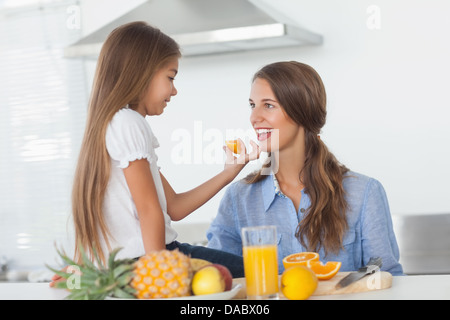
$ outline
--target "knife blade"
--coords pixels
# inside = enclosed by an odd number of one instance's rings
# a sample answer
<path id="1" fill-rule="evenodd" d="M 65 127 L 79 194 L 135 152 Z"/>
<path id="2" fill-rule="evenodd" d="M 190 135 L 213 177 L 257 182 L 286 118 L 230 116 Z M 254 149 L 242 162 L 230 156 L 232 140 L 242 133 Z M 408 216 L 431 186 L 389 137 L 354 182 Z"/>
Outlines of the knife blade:
<path id="1" fill-rule="evenodd" d="M 381 269 L 382 263 L 382 259 L 379 257 L 372 257 L 369 261 L 366 266 L 359 268 L 357 272 L 353 272 L 348 275 L 342 279 L 336 284 L 335 288 L 338 289 L 345 287 L 359 280 L 364 277 L 377 271 Z"/>

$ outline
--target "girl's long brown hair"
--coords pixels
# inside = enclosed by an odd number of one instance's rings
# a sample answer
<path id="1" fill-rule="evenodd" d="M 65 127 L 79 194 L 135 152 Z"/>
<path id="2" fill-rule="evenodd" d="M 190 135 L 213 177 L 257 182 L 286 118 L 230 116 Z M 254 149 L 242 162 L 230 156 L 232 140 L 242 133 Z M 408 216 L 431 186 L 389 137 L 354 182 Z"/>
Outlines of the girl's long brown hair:
<path id="1" fill-rule="evenodd" d="M 75 232 L 75 259 L 80 261 L 80 247 L 93 258 L 94 249 L 99 256 L 104 262 L 106 257 L 100 244 L 104 241 L 110 251 L 109 239 L 110 235 L 103 214 L 103 202 L 110 175 L 111 161 L 106 148 L 105 138 L 107 127 L 116 112 L 127 105 L 131 108 L 136 107 L 142 94 L 145 92 L 154 73 L 160 68 L 171 58 L 180 56 L 179 47 L 175 41 L 157 29 L 150 26 L 144 22 L 134 22 L 119 27 L 112 31 L 105 42 L 99 56 L 88 111 L 86 126 L 75 174 L 72 193 L 72 207 Z"/>
<path id="2" fill-rule="evenodd" d="M 342 247 L 342 241 L 347 228 L 346 213 L 347 203 L 343 186 L 343 178 L 348 169 L 339 163 L 320 138 L 319 134 L 326 121 L 326 93 L 322 80 L 316 71 L 311 66 L 293 61 L 288 62 L 278 62 L 265 66 L 254 75 L 253 81 L 258 78 L 265 79 L 270 85 L 278 101 L 290 118 L 305 129 L 305 153 L 306 159 L 302 170 L 299 174 L 299 179 L 305 187 L 305 192 L 310 198 L 311 204 L 302 220 L 297 227 L 296 236 L 303 246 L 311 251 L 318 251 L 322 246 L 325 252 L 338 252 Z M 260 171 L 246 176 L 247 183 L 255 183 L 265 178 Z M 271 163 L 266 163 L 264 167 L 269 167 Z"/>

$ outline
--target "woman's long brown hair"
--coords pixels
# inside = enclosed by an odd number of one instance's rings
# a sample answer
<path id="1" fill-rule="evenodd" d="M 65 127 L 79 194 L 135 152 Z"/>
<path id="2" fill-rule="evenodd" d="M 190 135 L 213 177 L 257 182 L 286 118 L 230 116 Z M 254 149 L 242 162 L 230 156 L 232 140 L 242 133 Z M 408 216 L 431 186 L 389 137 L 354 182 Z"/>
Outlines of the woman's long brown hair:
<path id="1" fill-rule="evenodd" d="M 75 174 L 72 192 L 72 208 L 75 231 L 75 260 L 80 262 L 80 247 L 93 258 L 94 249 L 102 261 L 107 258 L 100 244 L 104 241 L 110 251 L 109 239 L 110 235 L 103 214 L 103 202 L 110 175 L 111 161 L 106 148 L 105 138 L 107 127 L 116 112 L 127 105 L 131 108 L 136 107 L 142 94 L 145 92 L 154 73 L 160 68 L 171 58 L 180 56 L 179 47 L 175 41 L 160 31 L 143 22 L 134 22 L 119 27 L 112 31 L 105 42 L 99 56 L 88 111 L 86 126 Z"/>
<path id="2" fill-rule="evenodd" d="M 326 121 L 326 93 L 322 80 L 316 71 L 311 66 L 293 61 L 288 62 L 278 62 L 265 66 L 254 75 L 253 81 L 258 78 L 265 79 L 270 85 L 278 101 L 289 117 L 305 129 L 305 153 L 306 159 L 302 170 L 299 174 L 299 179 L 305 187 L 305 192 L 310 198 L 311 204 L 302 220 L 297 227 L 296 236 L 302 245 L 310 251 L 319 251 L 323 246 L 325 253 L 338 252 L 342 247 L 342 241 L 347 228 L 346 214 L 347 206 L 343 184 L 344 175 L 349 169 L 339 163 L 320 138 L 319 134 Z M 265 178 L 260 171 L 246 177 L 247 183 L 255 183 Z M 264 167 L 269 167 L 271 163 L 266 163 Z"/>

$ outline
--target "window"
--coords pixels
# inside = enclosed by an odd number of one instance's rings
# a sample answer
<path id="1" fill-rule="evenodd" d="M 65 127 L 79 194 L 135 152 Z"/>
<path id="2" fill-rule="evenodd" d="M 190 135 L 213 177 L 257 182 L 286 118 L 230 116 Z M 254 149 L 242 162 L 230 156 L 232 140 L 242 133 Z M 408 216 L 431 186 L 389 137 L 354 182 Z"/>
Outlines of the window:
<path id="1" fill-rule="evenodd" d="M 56 260 L 55 242 L 60 246 L 68 243 L 70 227 L 71 191 L 72 179 L 84 128 L 88 101 L 84 65 L 84 61 L 64 58 L 64 48 L 78 40 L 82 30 L 67 23 L 78 1 L 59 0 L 47 1 L 22 1 L 26 6 L 17 6 L 18 1 L 1 0 L 0 5 L 0 256 L 6 256 L 12 268 L 20 269 L 43 268 L 45 263 L 54 264 Z"/>

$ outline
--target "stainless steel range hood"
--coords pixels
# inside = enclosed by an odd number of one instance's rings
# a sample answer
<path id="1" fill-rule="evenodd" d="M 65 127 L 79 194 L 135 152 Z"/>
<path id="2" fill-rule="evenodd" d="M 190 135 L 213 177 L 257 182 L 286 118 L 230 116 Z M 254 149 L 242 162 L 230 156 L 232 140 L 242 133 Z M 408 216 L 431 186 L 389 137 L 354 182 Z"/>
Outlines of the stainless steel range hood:
<path id="1" fill-rule="evenodd" d="M 97 58 L 104 40 L 113 29 L 123 24 L 134 21 L 145 21 L 151 25 L 157 27 L 167 34 L 171 36 L 179 43 L 184 56 L 189 56 L 278 47 L 302 45 L 318 45 L 322 43 L 322 37 L 296 25 L 278 12 L 257 0 L 149 0 L 140 5 L 69 47 L 65 51 L 65 57 L 80 57 Z"/>

